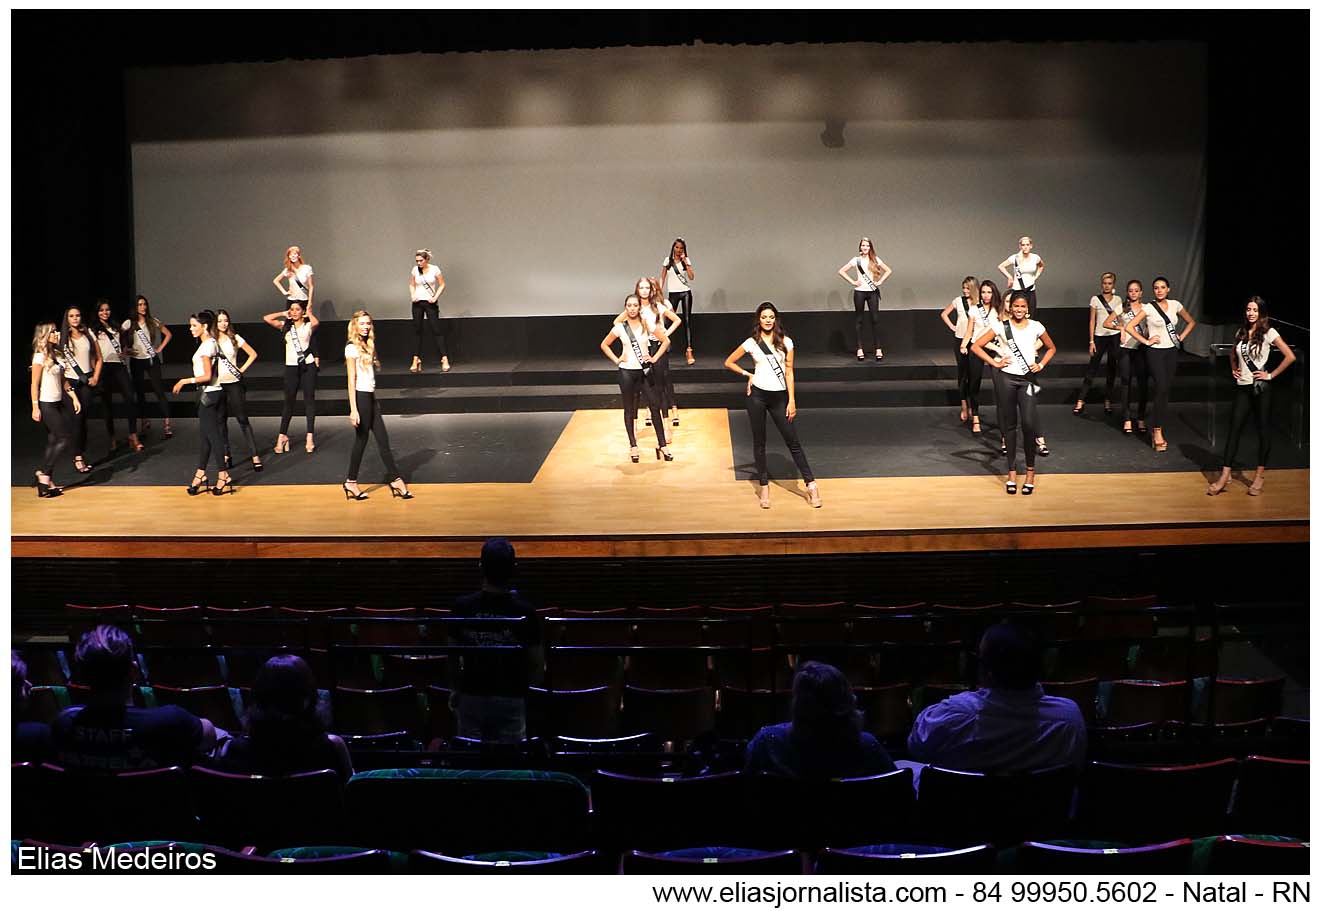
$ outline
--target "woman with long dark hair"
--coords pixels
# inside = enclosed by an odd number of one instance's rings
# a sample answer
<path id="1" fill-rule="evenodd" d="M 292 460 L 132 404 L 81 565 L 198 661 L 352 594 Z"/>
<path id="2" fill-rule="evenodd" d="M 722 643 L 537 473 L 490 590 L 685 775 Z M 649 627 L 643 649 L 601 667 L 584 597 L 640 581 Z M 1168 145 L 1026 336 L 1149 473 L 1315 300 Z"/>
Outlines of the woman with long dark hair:
<path id="1" fill-rule="evenodd" d="M 976 404 L 970 409 L 970 390 L 971 374 L 967 338 L 970 332 L 970 312 L 977 296 L 977 279 L 968 275 L 963 281 L 961 287 L 961 296 L 954 298 L 940 313 L 941 320 L 952 332 L 954 336 L 955 357 L 957 370 L 957 385 L 961 402 L 960 423 L 968 421 L 971 413 L 976 415 Z M 949 316 L 952 312 L 956 315 L 953 322 Z M 979 382 L 981 378 L 981 365 L 978 371 Z"/>
<path id="2" fill-rule="evenodd" d="M 75 306 L 65 309 L 61 327 L 60 349 L 66 377 L 69 381 L 80 406 L 75 418 L 74 451 L 74 468 L 82 474 L 92 471 L 85 458 L 88 431 L 87 426 L 93 392 L 100 380 L 102 369 L 99 346 L 93 342 L 90 332 L 85 327 L 81 310 Z"/>
<path id="3" fill-rule="evenodd" d="M 671 308 L 679 312 L 686 332 L 686 359 L 688 366 L 695 363 L 692 326 L 693 295 L 692 291 L 695 278 L 694 267 L 688 255 L 686 243 L 682 237 L 676 237 L 668 255 L 663 260 L 661 266 L 661 282 L 663 291 L 667 291 Z"/>
<path id="4" fill-rule="evenodd" d="M 314 335 L 320 321 L 312 314 L 310 298 L 305 309 L 303 301 L 291 300 L 287 309 L 263 316 L 263 321 L 280 331 L 285 345 L 284 396 L 279 433 L 274 449 L 277 454 L 290 452 L 288 431 L 296 398 L 301 388 L 305 405 L 306 427 L 305 449 L 309 454 L 315 450 L 314 436 L 316 413 L 315 395 L 319 364 Z"/>
<path id="5" fill-rule="evenodd" d="M 1142 314 L 1143 285 L 1138 279 L 1130 279 L 1126 287 L 1126 297 L 1120 309 L 1106 319 L 1104 326 L 1109 329 L 1119 329 L 1122 333 L 1117 352 L 1117 373 L 1121 388 L 1121 410 L 1124 417 L 1122 432 L 1132 434 L 1136 420 L 1140 434 L 1146 431 L 1145 421 L 1147 410 L 1149 383 L 1145 355 L 1138 338 L 1124 328 Z M 1131 393 L 1136 381 L 1138 388 L 1138 399 L 1137 410 L 1132 406 Z"/>
<path id="6" fill-rule="evenodd" d="M 1178 356 L 1186 337 L 1196 327 L 1196 322 L 1179 301 L 1169 298 L 1170 282 L 1162 275 L 1152 281 L 1154 301 L 1144 305 L 1143 310 L 1125 329 L 1147 347 L 1146 356 L 1149 374 L 1153 385 L 1152 430 L 1151 441 L 1155 452 L 1165 452 L 1169 446 L 1163 434 L 1171 389 L 1178 364 Z M 1136 326 L 1146 321 L 1145 335 L 1135 335 Z M 1183 330 L 1176 330 L 1180 316 L 1187 322 Z"/>
<path id="7" fill-rule="evenodd" d="M 342 487 L 348 500 L 366 500 L 369 496 L 360 490 L 357 479 L 369 434 L 375 437 L 379 454 L 389 477 L 392 497 L 413 498 L 393 457 L 380 406 L 375 397 L 375 369 L 381 365 L 377 356 L 373 319 L 367 311 L 359 310 L 349 319 L 344 354 L 346 361 L 350 422 L 355 434 L 347 475 Z"/>
<path id="8" fill-rule="evenodd" d="M 224 458 L 228 448 L 225 411 L 225 397 L 220 384 L 216 362 L 219 358 L 217 344 L 212 335 L 215 323 L 215 314 L 208 309 L 189 316 L 189 332 L 199 343 L 192 357 L 192 375 L 181 379 L 175 385 L 173 391 L 177 394 L 187 385 L 193 385 L 198 389 L 199 453 L 197 468 L 192 482 L 185 490 L 190 496 L 199 494 L 207 479 L 207 463 L 214 459 L 217 471 L 217 485 L 210 491 L 216 495 L 236 492 Z"/>
<path id="9" fill-rule="evenodd" d="M 865 359 L 862 333 L 864 307 L 868 311 L 870 318 L 871 334 L 876 360 L 881 361 L 884 356 L 877 333 L 877 317 L 880 299 L 880 287 L 890 276 L 893 270 L 878 258 L 870 238 L 865 236 L 859 241 L 858 254 L 838 270 L 838 274 L 853 288 L 853 300 L 856 316 L 857 360 L 862 363 Z M 853 278 L 848 274 L 851 269 L 856 270 Z"/>
<path id="10" fill-rule="evenodd" d="M 48 435 L 41 468 L 35 472 L 38 496 L 44 498 L 59 496 L 64 490 L 53 483 L 54 466 L 61 455 L 73 445 L 76 419 L 81 409 L 81 405 L 65 372 L 60 346 L 60 332 L 55 323 L 37 324 L 33 335 L 30 391 L 32 421 L 44 424 Z"/>
<path id="11" fill-rule="evenodd" d="M 1266 465 L 1270 452 L 1271 437 L 1270 416 L 1272 381 L 1291 366 L 1296 357 L 1290 347 L 1270 324 L 1265 301 L 1255 294 L 1246 304 L 1243 322 L 1237 332 L 1231 358 L 1232 376 L 1235 381 L 1235 389 L 1220 478 L 1208 487 L 1207 494 L 1213 496 L 1223 492 L 1230 478 L 1235 458 L 1247 419 L 1252 414 L 1258 439 L 1258 453 L 1255 476 L 1248 490 L 1250 496 L 1259 496 L 1264 486 Z M 1281 353 L 1282 359 L 1274 369 L 1268 371 L 1267 366 L 1273 346 Z"/>
<path id="12" fill-rule="evenodd" d="M 422 371 L 422 348 L 424 333 L 424 320 L 430 320 L 431 332 L 439 356 L 442 373 L 451 369 L 440 319 L 438 300 L 445 289 L 445 280 L 441 269 L 431 262 L 432 252 L 426 248 L 415 251 L 415 266 L 410 272 L 409 290 L 412 303 L 412 315 L 416 340 L 416 350 L 409 372 L 417 373 Z"/>
<path id="13" fill-rule="evenodd" d="M 651 415 L 658 444 L 656 450 L 657 460 L 673 461 L 673 456 L 669 451 L 658 401 L 659 396 L 653 368 L 656 355 L 650 353 L 649 340 L 658 341 L 657 353 L 662 354 L 670 348 L 670 338 L 653 323 L 650 327 L 641 315 L 641 301 L 635 293 L 625 299 L 624 321 L 615 323 L 599 345 L 602 353 L 619 368 L 619 380 L 623 401 L 624 422 L 629 442 L 631 462 L 637 463 L 639 459 L 635 429 L 639 399 L 644 398 Z M 621 356 L 614 355 L 612 347 L 617 338 L 622 343 Z"/>
<path id="14" fill-rule="evenodd" d="M 219 308 L 215 317 L 215 337 L 219 367 L 219 383 L 225 395 L 226 421 L 231 417 L 236 419 L 249 449 L 254 471 L 261 472 L 265 468 L 260 458 L 251 424 L 246 412 L 246 389 L 243 377 L 257 358 L 257 353 L 245 339 L 237 333 L 227 310 Z M 233 466 L 231 454 L 228 448 L 225 453 L 226 466 Z M 247 355 L 242 364 L 239 363 L 239 351 Z M 225 436 L 228 444 L 227 429 Z"/>
<path id="15" fill-rule="evenodd" d="M 806 485 L 808 502 L 815 508 L 822 507 L 822 500 L 812 472 L 800 443 L 794 422 L 797 412 L 795 397 L 793 341 L 785 332 L 775 305 L 767 300 L 758 307 L 749 337 L 726 358 L 725 367 L 747 379 L 747 407 L 752 435 L 755 467 L 759 480 L 759 503 L 762 508 L 770 508 L 770 492 L 766 453 L 766 419 L 769 414 L 785 443 Z M 749 373 L 737 363 L 746 353 L 755 361 L 755 372 Z"/>
<path id="16" fill-rule="evenodd" d="M 166 325 L 152 316 L 149 301 L 143 294 L 136 297 L 133 316 L 122 324 L 121 329 L 130 340 L 130 372 L 136 399 L 140 438 L 150 429 L 150 422 L 146 420 L 145 392 L 144 383 L 150 381 L 163 421 L 163 435 L 167 440 L 173 436 L 170 420 L 169 405 L 161 372 L 164 351 L 172 339 L 172 334 Z"/>
<path id="17" fill-rule="evenodd" d="M 113 392 L 118 392 L 128 413 L 128 441 L 131 451 L 139 451 L 144 448 L 137 435 L 136 418 L 132 382 L 126 361 L 129 356 L 127 342 L 121 330 L 114 322 L 110 302 L 103 298 L 97 301 L 96 318 L 90 322 L 90 331 L 97 344 L 101 365 L 101 375 L 96 388 L 102 401 L 110 452 L 114 453 L 118 447 L 114 431 Z"/>
<path id="18" fill-rule="evenodd" d="M 653 358 L 649 377 L 653 384 L 658 397 L 658 409 L 664 415 L 669 415 L 673 426 L 679 426 L 679 416 L 669 359 L 670 347 L 661 352 L 659 338 L 662 333 L 668 338 L 681 326 L 682 320 L 663 295 L 661 280 L 654 277 L 639 277 L 634 290 L 640 301 L 640 315 L 652 335 L 649 341 L 649 352 Z M 617 324 L 623 322 L 626 315 L 622 312 L 616 319 Z M 645 423 L 650 427 L 652 419 L 649 415 Z"/>

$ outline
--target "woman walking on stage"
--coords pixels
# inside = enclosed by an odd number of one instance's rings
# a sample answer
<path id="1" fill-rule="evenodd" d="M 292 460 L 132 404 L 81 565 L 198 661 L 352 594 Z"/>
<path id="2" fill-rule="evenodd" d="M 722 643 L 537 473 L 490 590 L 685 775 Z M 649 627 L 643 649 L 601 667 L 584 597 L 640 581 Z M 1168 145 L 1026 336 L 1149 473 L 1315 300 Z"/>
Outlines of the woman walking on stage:
<path id="1" fill-rule="evenodd" d="M 1261 297 L 1252 296 L 1246 305 L 1244 322 L 1237 332 L 1231 358 L 1232 375 L 1236 383 L 1220 478 L 1208 486 L 1207 494 L 1213 496 L 1223 492 L 1230 478 L 1234 461 L 1247 418 L 1252 414 L 1258 438 L 1258 454 L 1256 472 L 1247 494 L 1259 496 L 1263 488 L 1271 440 L 1270 415 L 1272 381 L 1287 369 L 1296 359 L 1295 354 L 1275 329 L 1270 327 L 1265 302 Z M 1268 371 L 1266 367 L 1273 345 L 1282 355 L 1282 360 L 1274 370 Z"/>
<path id="2" fill-rule="evenodd" d="M 976 414 L 976 404 L 970 409 L 970 389 L 971 375 L 967 340 L 970 330 L 970 312 L 977 296 L 977 279 L 969 275 L 962 282 L 961 296 L 954 299 L 941 311 L 940 318 L 954 335 L 957 372 L 957 383 L 961 401 L 960 421 L 963 423 L 969 420 L 970 413 Z M 950 320 L 950 315 L 953 310 L 955 314 L 955 321 Z M 981 380 L 981 364 L 977 374 Z"/>
<path id="3" fill-rule="evenodd" d="M 881 361 L 884 356 L 877 336 L 877 315 L 880 298 L 880 286 L 894 271 L 877 257 L 870 238 L 864 236 L 859 243 L 858 254 L 838 270 L 838 274 L 853 287 L 853 302 L 856 315 L 857 359 L 860 363 L 865 360 L 862 331 L 864 307 L 869 311 L 871 334 L 876 360 Z M 851 268 L 855 270 L 856 276 L 851 278 L 848 273 Z"/>
<path id="4" fill-rule="evenodd" d="M 1104 356 L 1107 362 L 1106 389 L 1104 399 L 1104 413 L 1110 415 L 1112 411 L 1112 401 L 1117 369 L 1118 345 L 1121 335 L 1120 331 L 1107 327 L 1107 320 L 1122 309 L 1120 298 L 1114 292 L 1116 277 L 1111 271 L 1101 275 L 1101 291 L 1090 299 L 1089 322 L 1089 348 L 1090 360 L 1077 396 L 1073 414 L 1078 415 L 1083 412 L 1088 391 Z"/>
<path id="5" fill-rule="evenodd" d="M 144 435 L 151 428 L 146 416 L 144 380 L 149 379 L 157 401 L 157 405 L 163 417 L 163 435 L 167 440 L 173 436 L 169 413 L 169 405 L 161 372 L 163 364 L 163 353 L 172 338 L 172 333 L 164 324 L 152 316 L 148 299 L 142 295 L 137 295 L 133 317 L 122 324 L 122 331 L 129 334 L 131 340 L 130 357 L 130 370 L 136 400 L 140 435 Z"/>
<path id="6" fill-rule="evenodd" d="M 1184 340 L 1195 327 L 1196 322 L 1178 300 L 1168 299 L 1169 283 L 1165 277 L 1159 276 L 1152 283 L 1154 301 L 1144 305 L 1141 313 L 1124 328 L 1132 335 L 1139 323 L 1146 321 L 1146 336 L 1136 336 L 1147 348 L 1146 354 L 1148 370 L 1153 385 L 1152 432 L 1151 442 L 1155 451 L 1166 452 L 1168 445 L 1163 433 L 1172 385 L 1178 363 L 1178 355 Z M 1180 315 L 1187 322 L 1182 332 L 1176 329 Z"/>
<path id="7" fill-rule="evenodd" d="M 314 435 L 316 414 L 315 393 L 320 358 L 314 335 L 319 323 L 313 312 L 314 279 L 312 267 L 302 259 L 300 247 L 292 246 L 286 251 L 284 269 L 272 281 L 287 299 L 287 309 L 263 316 L 265 322 L 281 331 L 285 344 L 284 400 L 279 433 L 274 449 L 275 453 L 289 452 L 288 430 L 296 397 L 301 387 L 305 404 L 306 424 L 305 450 L 311 454 L 315 449 Z M 284 287 L 280 284 L 283 279 L 288 283 Z"/>
<path id="8" fill-rule="evenodd" d="M 219 309 L 215 317 L 217 356 L 219 367 L 219 382 L 225 396 L 226 421 L 230 416 L 237 420 L 250 452 L 254 471 L 261 472 L 264 467 L 261 461 L 251 424 L 246 412 L 246 388 L 243 381 L 244 375 L 257 358 L 256 352 L 234 328 L 228 310 Z M 232 466 L 231 454 L 227 444 L 225 459 L 227 467 Z M 238 354 L 241 350 L 247 357 L 240 366 Z M 226 427 L 226 440 L 228 445 L 228 432 Z"/>
<path id="9" fill-rule="evenodd" d="M 1008 476 L 1006 483 L 1006 494 L 1017 493 L 1016 450 L 1017 446 L 1016 431 L 1021 425 L 1025 452 L 1026 474 L 1021 494 L 1032 495 L 1035 484 L 1035 457 L 1039 452 L 1037 428 L 1037 394 L 1041 388 L 1035 383 L 1036 376 L 1055 356 L 1056 348 L 1044 326 L 1028 316 L 1029 306 L 1026 293 L 1016 290 L 1011 297 L 1009 319 L 990 330 L 974 342 L 974 353 L 1001 373 L 999 394 L 1001 418 L 1009 423 L 1003 425 L 1007 450 Z M 1000 340 L 1000 356 L 993 358 L 983 349 L 998 336 Z M 1040 338 L 1043 345 L 1043 356 L 1038 358 L 1037 343 Z"/>
<path id="10" fill-rule="evenodd" d="M 682 237 L 677 237 L 672 244 L 669 255 L 663 260 L 661 280 L 663 291 L 667 291 L 670 305 L 672 309 L 679 312 L 686 332 L 686 360 L 688 365 L 693 365 L 695 361 L 693 346 L 692 321 L 693 298 L 692 291 L 695 275 L 692 262 L 687 253 L 686 243 Z"/>
<path id="11" fill-rule="evenodd" d="M 415 265 L 410 274 L 409 290 L 412 302 L 412 314 L 416 339 L 416 350 L 409 372 L 418 373 L 422 371 L 422 349 L 424 320 L 430 319 L 431 333 L 438 353 L 442 372 L 448 372 L 451 368 L 447 354 L 444 336 L 439 317 L 438 299 L 445 289 L 445 282 L 441 268 L 431 263 L 432 252 L 428 249 L 420 249 L 415 252 Z"/>
<path id="12" fill-rule="evenodd" d="M 636 285 L 636 293 L 640 300 L 640 315 L 650 332 L 656 331 L 649 341 L 649 352 L 654 358 L 651 373 L 658 399 L 658 408 L 663 415 L 669 414 L 673 426 L 679 426 L 678 408 L 673 385 L 673 377 L 669 369 L 669 345 L 665 352 L 661 352 L 658 338 L 663 333 L 668 339 L 683 322 L 662 293 L 660 280 L 649 277 L 640 277 Z M 617 324 L 623 322 L 626 315 L 622 312 L 616 319 Z M 651 425 L 652 419 L 650 415 L 646 420 L 647 426 Z"/>
<path id="13" fill-rule="evenodd" d="M 214 457 L 217 470 L 217 485 L 210 491 L 217 496 L 236 491 L 228 472 L 225 457 L 229 449 L 226 429 L 225 396 L 221 388 L 216 362 L 219 358 L 217 344 L 212 335 L 215 324 L 215 314 L 208 309 L 189 316 L 189 333 L 198 340 L 198 346 L 191 359 L 192 376 L 180 379 L 172 390 L 177 394 L 187 385 L 192 384 L 198 389 L 199 457 L 196 473 L 186 491 L 190 496 L 198 494 L 206 483 L 207 463 Z"/>
<path id="14" fill-rule="evenodd" d="M 110 452 L 114 453 L 117 447 L 114 431 L 112 392 L 118 392 L 123 400 L 128 411 L 128 440 L 131 451 L 139 451 L 144 448 L 136 432 L 136 413 L 134 405 L 133 386 L 125 360 L 128 356 L 121 330 L 113 323 L 111 306 L 108 300 L 100 298 L 97 302 L 97 318 L 91 322 L 91 332 L 97 344 L 102 367 L 100 379 L 96 387 L 103 403 Z"/>
<path id="15" fill-rule="evenodd" d="M 1036 283 L 1045 268 L 1045 263 L 1042 258 L 1033 252 L 1033 239 L 1025 234 L 1018 242 L 1019 250 L 998 265 L 998 269 L 1007 280 L 1007 291 L 1024 291 L 1029 302 L 1030 318 L 1036 318 Z"/>
<path id="16" fill-rule="evenodd" d="M 70 383 L 80 406 L 75 418 L 74 451 L 74 466 L 79 473 L 87 473 L 92 470 L 85 458 L 87 439 L 87 424 L 93 392 L 99 383 L 102 371 L 99 346 L 93 343 L 90 333 L 84 329 L 82 311 L 76 307 L 70 307 L 65 310 L 61 328 L 60 350 L 66 378 Z"/>
<path id="17" fill-rule="evenodd" d="M 413 498 L 393 457 L 380 406 L 375 397 L 375 369 L 380 366 L 375 347 L 374 324 L 371 316 L 366 310 L 357 310 L 347 325 L 347 342 L 343 352 L 346 362 L 348 395 L 350 410 L 349 420 L 354 429 L 355 439 L 351 452 L 347 475 L 342 487 L 347 500 L 366 500 L 369 496 L 358 487 L 358 475 L 369 434 L 375 437 L 378 451 L 388 476 L 392 478 L 389 484 L 392 496 L 407 500 Z"/>
<path id="18" fill-rule="evenodd" d="M 768 301 L 759 305 L 751 335 L 725 359 L 725 367 L 747 379 L 747 407 L 753 439 L 755 466 L 759 479 L 759 503 L 762 508 L 770 508 L 769 478 L 766 457 L 766 418 L 769 414 L 785 442 L 806 485 L 809 504 L 815 508 L 822 507 L 822 501 L 815 479 L 799 441 L 794 420 L 797 412 L 795 398 L 793 341 L 785 332 L 775 305 Z M 744 354 L 750 355 L 755 361 L 755 373 L 749 373 L 737 364 Z"/>
<path id="19" fill-rule="evenodd" d="M 669 349 L 670 337 L 655 327 L 650 329 L 640 314 L 641 303 L 637 294 L 626 297 L 624 320 L 614 324 L 599 346 L 605 356 L 619 367 L 619 380 L 623 400 L 624 422 L 630 446 L 630 460 L 636 464 L 639 460 L 635 430 L 639 396 L 644 397 L 653 422 L 658 445 L 656 450 L 657 458 L 674 461 L 666 442 L 663 423 L 657 400 L 659 395 L 653 367 L 654 355 L 649 353 L 648 341 L 654 339 L 659 343 L 658 354 L 663 354 Z M 611 348 L 616 338 L 622 342 L 622 355 L 617 357 Z M 645 280 L 640 280 L 639 288 Z"/>
<path id="20" fill-rule="evenodd" d="M 1122 330 L 1121 340 L 1117 349 L 1118 357 L 1118 374 L 1121 385 L 1121 402 L 1124 419 L 1122 429 L 1125 434 L 1132 434 L 1135 419 L 1140 433 L 1146 431 L 1145 420 L 1148 398 L 1149 381 L 1144 349 L 1140 349 L 1138 338 L 1125 330 L 1125 326 L 1134 321 L 1142 312 L 1143 285 L 1139 280 L 1132 279 L 1127 283 L 1125 300 L 1121 308 L 1106 319 L 1104 327 Z M 1136 416 L 1131 405 L 1131 387 L 1136 379 L 1138 387 L 1138 405 Z"/>
<path id="21" fill-rule="evenodd" d="M 62 454 L 73 445 L 76 419 L 82 407 L 72 388 L 62 363 L 59 328 L 53 323 L 41 323 L 36 328 L 33 337 L 30 392 L 32 421 L 44 424 L 48 435 L 41 468 L 35 472 L 38 496 L 44 498 L 59 496 L 64 490 L 53 483 L 54 466 Z"/>

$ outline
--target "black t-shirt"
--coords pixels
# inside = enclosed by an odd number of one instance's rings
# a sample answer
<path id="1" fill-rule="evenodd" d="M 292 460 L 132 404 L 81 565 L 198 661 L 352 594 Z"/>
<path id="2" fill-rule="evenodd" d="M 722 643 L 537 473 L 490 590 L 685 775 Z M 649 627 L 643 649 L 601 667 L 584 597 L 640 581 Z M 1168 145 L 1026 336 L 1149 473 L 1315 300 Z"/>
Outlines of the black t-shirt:
<path id="1" fill-rule="evenodd" d="M 353 770 L 345 764 L 343 754 L 338 750 L 325 733 L 313 731 L 300 734 L 291 732 L 285 736 L 273 735 L 257 741 L 250 735 L 239 736 L 229 743 L 223 755 L 218 760 L 208 760 L 204 764 L 211 768 L 230 773 L 281 776 L 315 771 L 330 768 L 347 781 Z"/>
<path id="2" fill-rule="evenodd" d="M 513 617 L 526 619 L 507 625 L 485 625 L 470 628 L 457 623 L 450 625 L 450 634 L 455 644 L 467 646 L 511 645 L 536 646 L 540 641 L 540 629 L 534 605 L 516 592 L 480 591 L 457 599 L 453 608 L 454 617 L 491 618 Z M 529 660 L 526 652 L 494 651 L 486 653 L 471 653 L 458 656 L 457 690 L 468 695 L 523 697 L 529 682 L 528 667 Z"/>
<path id="3" fill-rule="evenodd" d="M 118 772 L 190 764 L 194 761 L 203 732 L 202 722 L 196 717 L 178 706 L 143 708 L 125 706 L 74 706 L 61 712 L 51 727 L 56 762 L 66 768 L 93 771 Z"/>
<path id="4" fill-rule="evenodd" d="M 13 734 L 12 762 L 30 762 L 39 763 L 49 760 L 52 755 L 51 730 L 50 725 L 39 722 L 20 722 L 14 725 Z"/>

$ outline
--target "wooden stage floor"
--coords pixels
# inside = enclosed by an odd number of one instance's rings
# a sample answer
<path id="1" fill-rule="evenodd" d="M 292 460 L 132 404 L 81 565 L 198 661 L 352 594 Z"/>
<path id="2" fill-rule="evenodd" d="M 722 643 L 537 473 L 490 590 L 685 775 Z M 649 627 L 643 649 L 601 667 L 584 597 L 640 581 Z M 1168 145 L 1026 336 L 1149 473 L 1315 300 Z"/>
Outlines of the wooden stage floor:
<path id="1" fill-rule="evenodd" d="M 419 558 L 476 556 L 481 541 L 492 535 L 508 536 L 526 557 L 637 557 L 948 551 L 1307 542 L 1310 474 L 1305 468 L 1271 471 L 1262 497 L 1246 497 L 1247 479 L 1238 476 L 1220 497 L 1205 496 L 1207 480 L 1201 472 L 1054 474 L 1045 459 L 1034 496 L 1005 496 L 1001 475 L 818 479 L 825 506 L 809 508 L 800 483 L 773 482 L 771 510 L 759 509 L 754 484 L 736 478 L 726 410 L 686 410 L 682 427 L 672 431 L 676 462 L 660 463 L 646 446 L 651 429 L 639 427 L 642 461 L 634 466 L 625 456 L 618 409 L 576 411 L 534 478 L 529 484 L 417 484 L 413 501 L 394 500 L 382 485 L 364 484 L 372 499 L 349 503 L 334 485 L 256 485 L 227 497 L 187 497 L 178 486 L 91 486 L 50 501 L 37 499 L 31 487 L 11 487 L 11 556 L 126 558 Z M 772 428 L 769 451 L 784 447 Z"/>

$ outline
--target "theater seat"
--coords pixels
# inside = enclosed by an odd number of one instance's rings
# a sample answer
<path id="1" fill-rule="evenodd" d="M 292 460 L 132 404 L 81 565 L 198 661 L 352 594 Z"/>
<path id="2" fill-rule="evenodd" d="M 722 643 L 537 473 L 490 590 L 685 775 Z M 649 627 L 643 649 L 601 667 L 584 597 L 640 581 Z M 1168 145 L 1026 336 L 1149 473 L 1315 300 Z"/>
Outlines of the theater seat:
<path id="1" fill-rule="evenodd" d="M 1180 766 L 1144 766 L 1096 762 L 1089 763 L 1081 774 L 1075 827 L 1079 837 L 1113 839 L 1133 844 L 1225 833 L 1227 824 L 1227 810 L 1238 764 L 1232 758 L 1220 761 Z"/>
<path id="2" fill-rule="evenodd" d="M 1211 875 L 1248 875 L 1307 876 L 1310 872 L 1310 846 L 1305 842 L 1258 839 L 1235 835 L 1218 837 L 1210 848 L 1207 873 Z"/>
<path id="3" fill-rule="evenodd" d="M 263 850 L 302 844 L 317 844 L 337 841 L 342 827 L 342 785 L 335 771 L 323 770 L 286 776 L 270 776 L 227 773 L 195 766 L 187 773 L 200 820 L 202 838 L 209 842 L 235 848 L 254 845 Z"/>
<path id="4" fill-rule="evenodd" d="M 1187 838 L 1164 843 L 1134 847 L 1085 848 L 1030 841 L 1021 845 L 1016 852 L 1016 872 L 1028 874 L 1056 874 L 1110 876 L 1149 875 L 1185 875 L 1189 874 L 1193 853 L 1193 842 Z"/>
<path id="5" fill-rule="evenodd" d="M 794 875 L 802 873 L 802 860 L 795 850 L 767 852 L 750 849 L 726 847 L 698 847 L 655 853 L 632 850 L 624 855 L 621 872 L 628 874 L 673 875 L 691 876 L 698 875 Z"/>
<path id="6" fill-rule="evenodd" d="M 463 875 L 574 874 L 585 874 L 613 872 L 602 868 L 602 862 L 597 853 L 591 850 L 566 854 L 542 852 L 502 852 L 455 857 L 428 851 L 414 850 L 409 855 L 409 871 L 421 873 L 443 873 Z"/>
<path id="7" fill-rule="evenodd" d="M 819 853 L 814 872 L 818 874 L 853 874 L 905 876 L 921 876 L 939 874 L 968 874 L 991 873 L 995 870 L 996 850 L 990 843 L 957 849 L 939 846 L 912 844 L 878 844 L 851 848 L 829 848 Z"/>

